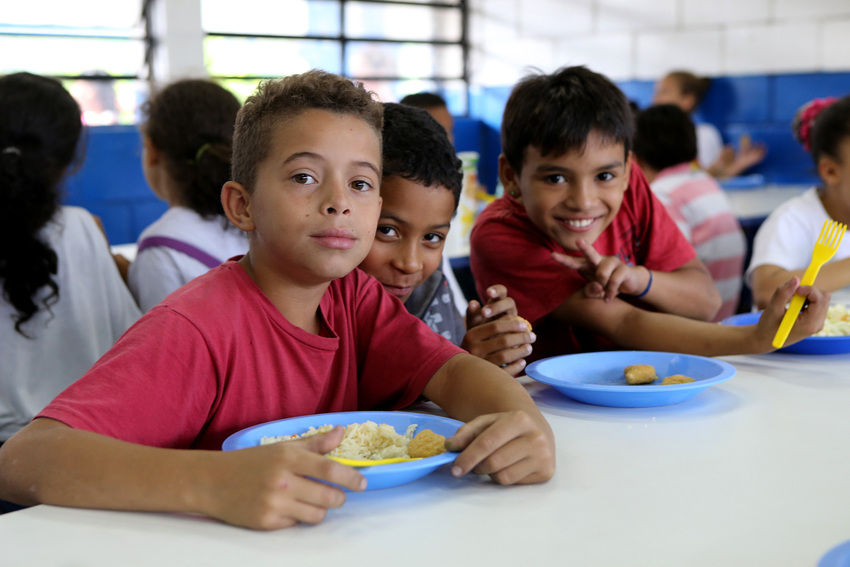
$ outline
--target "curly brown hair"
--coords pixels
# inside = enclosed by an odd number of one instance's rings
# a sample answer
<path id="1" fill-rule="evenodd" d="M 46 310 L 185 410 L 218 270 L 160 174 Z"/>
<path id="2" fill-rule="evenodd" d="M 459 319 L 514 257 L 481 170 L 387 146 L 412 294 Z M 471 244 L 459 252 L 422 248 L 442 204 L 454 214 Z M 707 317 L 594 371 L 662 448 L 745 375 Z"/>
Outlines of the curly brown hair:
<path id="1" fill-rule="evenodd" d="M 253 190 L 257 167 L 268 155 L 274 130 L 284 121 L 292 119 L 304 111 L 312 109 L 326 110 L 335 113 L 351 115 L 362 119 L 373 129 L 380 143 L 383 123 L 383 107 L 362 84 L 328 72 L 314 69 L 304 73 L 262 82 L 254 93 L 248 98 L 237 116 L 233 145 L 232 180 L 238 182 L 249 191 Z"/>

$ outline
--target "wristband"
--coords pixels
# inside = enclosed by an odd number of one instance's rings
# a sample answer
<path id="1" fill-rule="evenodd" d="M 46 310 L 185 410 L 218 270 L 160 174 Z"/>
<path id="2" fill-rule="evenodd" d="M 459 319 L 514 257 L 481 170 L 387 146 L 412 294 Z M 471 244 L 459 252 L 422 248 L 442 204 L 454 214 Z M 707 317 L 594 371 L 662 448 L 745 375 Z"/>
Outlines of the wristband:
<path id="1" fill-rule="evenodd" d="M 633 296 L 637 299 L 641 299 L 642 298 L 649 292 L 653 282 L 653 278 L 652 271 L 648 269 L 649 276 L 649 280 L 647 285 L 645 289 L 639 295 Z"/>

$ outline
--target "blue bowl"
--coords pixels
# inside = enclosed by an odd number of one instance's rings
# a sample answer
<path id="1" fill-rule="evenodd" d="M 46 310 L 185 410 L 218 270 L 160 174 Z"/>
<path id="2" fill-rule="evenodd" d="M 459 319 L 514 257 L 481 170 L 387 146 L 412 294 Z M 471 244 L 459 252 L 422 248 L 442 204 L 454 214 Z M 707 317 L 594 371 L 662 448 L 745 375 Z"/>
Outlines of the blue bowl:
<path id="1" fill-rule="evenodd" d="M 698 394 L 710 386 L 728 380 L 736 374 L 736 369 L 727 362 L 699 356 L 673 353 L 646 351 L 611 351 L 558 356 L 540 360 L 529 365 L 526 372 L 533 379 L 552 386 L 568 397 L 589 404 L 614 407 L 649 407 L 669 405 L 681 402 Z M 648 364 L 654 366 L 659 379 L 652 383 L 643 385 L 629 385 L 625 380 L 624 367 L 635 364 Z M 669 385 L 660 385 L 661 379 L 674 374 L 681 374 L 695 379 L 692 383 Z"/>
<path id="2" fill-rule="evenodd" d="M 834 547 L 819 560 L 817 567 L 850 567 L 850 540 Z"/>
<path id="3" fill-rule="evenodd" d="M 796 354 L 841 354 L 850 352 L 850 336 L 810 336 L 796 343 L 777 350 L 777 352 Z M 761 312 L 751 312 L 732 316 L 721 321 L 722 324 L 736 326 L 741 326 L 757 324 L 761 316 Z"/>
<path id="4" fill-rule="evenodd" d="M 368 421 L 392 425 L 398 434 L 405 434 L 408 426 L 412 424 L 417 424 L 417 432 L 428 429 L 447 438 L 452 437 L 463 423 L 446 417 L 406 412 L 343 412 L 311 415 L 279 420 L 253 426 L 232 434 L 223 443 L 222 450 L 235 450 L 259 446 L 263 437 L 302 434 L 308 431 L 311 426 L 317 428 L 325 425 L 346 425 Z M 360 472 L 367 478 L 367 490 L 372 490 L 397 486 L 417 480 L 429 474 L 441 466 L 455 460 L 457 453 L 447 452 L 442 454 L 414 461 L 359 468 Z"/>

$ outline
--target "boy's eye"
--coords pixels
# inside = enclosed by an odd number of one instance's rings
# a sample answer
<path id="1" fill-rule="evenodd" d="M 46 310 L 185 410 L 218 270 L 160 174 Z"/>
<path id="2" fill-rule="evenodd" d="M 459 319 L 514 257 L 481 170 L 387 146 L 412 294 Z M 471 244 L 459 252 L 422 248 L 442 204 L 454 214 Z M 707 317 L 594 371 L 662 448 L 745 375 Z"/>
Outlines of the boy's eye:
<path id="1" fill-rule="evenodd" d="M 355 180 L 350 184 L 355 190 L 360 191 L 367 191 L 373 188 L 373 185 L 369 182 L 365 180 Z"/>
<path id="2" fill-rule="evenodd" d="M 385 236 L 392 237 L 396 237 L 398 234 L 395 228 L 391 226 L 383 225 L 379 225 L 377 229 L 377 233 Z"/>
<path id="3" fill-rule="evenodd" d="M 302 184 L 311 184 L 316 182 L 316 179 L 311 175 L 304 173 L 294 174 L 291 179 L 297 183 Z"/>
<path id="4" fill-rule="evenodd" d="M 613 179 L 615 177 L 613 173 L 609 172 L 602 172 L 596 177 L 601 181 L 609 181 Z"/>
<path id="5" fill-rule="evenodd" d="M 560 174 L 553 174 L 548 176 L 544 179 L 549 183 L 554 184 L 559 184 L 565 182 L 565 178 L 564 175 Z"/>
<path id="6" fill-rule="evenodd" d="M 434 244 L 438 244 L 444 240 L 444 236 L 438 233 L 427 233 L 423 238 L 427 243 Z"/>

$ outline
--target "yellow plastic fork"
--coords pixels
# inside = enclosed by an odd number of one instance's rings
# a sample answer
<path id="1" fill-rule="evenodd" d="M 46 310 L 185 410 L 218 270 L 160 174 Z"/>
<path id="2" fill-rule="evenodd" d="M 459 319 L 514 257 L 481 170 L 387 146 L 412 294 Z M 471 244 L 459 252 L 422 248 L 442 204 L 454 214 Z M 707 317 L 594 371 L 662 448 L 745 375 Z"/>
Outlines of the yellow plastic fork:
<path id="1" fill-rule="evenodd" d="M 327 458 L 329 458 L 345 465 L 356 467 L 365 467 L 411 461 L 419 460 L 421 457 L 414 458 L 408 457 L 389 458 L 378 460 L 369 460 L 349 459 L 340 457 L 330 456 Z"/>
<path id="2" fill-rule="evenodd" d="M 832 220 L 826 220 L 813 250 L 812 259 L 801 280 L 801 285 L 813 285 L 821 266 L 831 259 L 837 250 L 840 244 L 847 226 Z M 784 344 L 793 325 L 805 301 L 804 297 L 795 293 L 777 331 L 772 344 L 776 348 L 781 348 Z"/>

